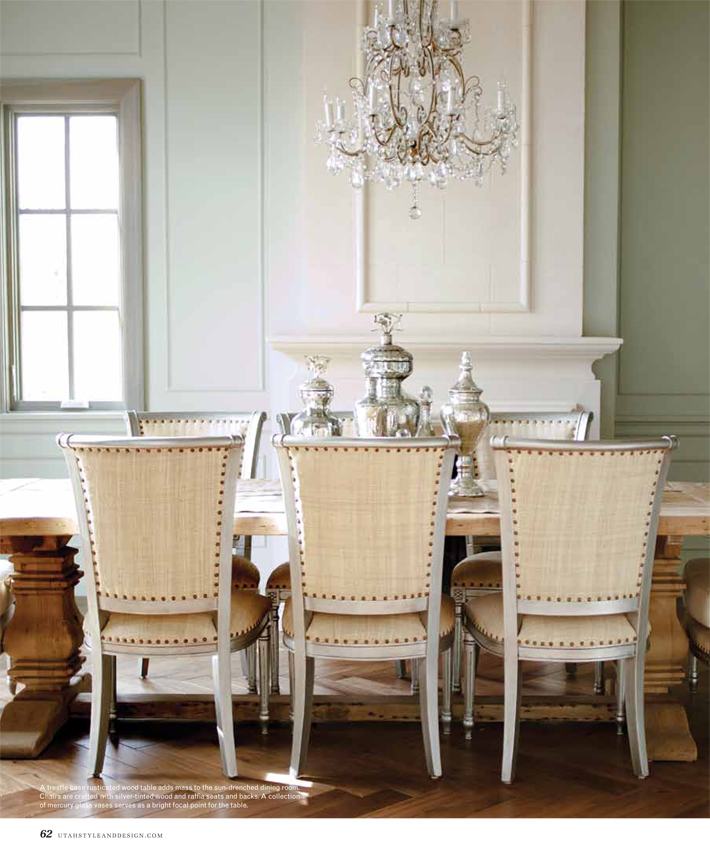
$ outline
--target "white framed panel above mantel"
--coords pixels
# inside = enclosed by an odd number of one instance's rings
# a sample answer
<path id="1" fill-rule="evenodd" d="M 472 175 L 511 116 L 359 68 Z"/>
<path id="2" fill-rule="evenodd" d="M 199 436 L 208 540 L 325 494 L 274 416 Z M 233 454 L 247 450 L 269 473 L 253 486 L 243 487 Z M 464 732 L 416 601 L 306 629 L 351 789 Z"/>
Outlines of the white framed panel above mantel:
<path id="1" fill-rule="evenodd" d="M 356 303 L 358 313 L 387 310 L 427 314 L 466 313 L 529 313 L 531 309 L 532 48 L 533 0 L 502 0 L 492 3 L 481 0 L 461 0 L 460 15 L 475 21 L 472 39 L 464 51 L 464 73 L 480 76 L 484 91 L 483 104 L 492 102 L 498 78 L 506 80 L 512 100 L 518 104 L 519 148 L 513 152 L 505 177 L 497 168 L 486 176 L 481 189 L 469 182 L 451 183 L 443 192 L 426 185 L 421 190 L 422 219 L 412 222 L 407 213 L 412 198 L 407 184 L 391 192 L 379 184 L 354 191 Z M 364 70 L 359 34 L 371 14 L 372 2 L 359 0 L 357 14 L 359 76 Z"/>

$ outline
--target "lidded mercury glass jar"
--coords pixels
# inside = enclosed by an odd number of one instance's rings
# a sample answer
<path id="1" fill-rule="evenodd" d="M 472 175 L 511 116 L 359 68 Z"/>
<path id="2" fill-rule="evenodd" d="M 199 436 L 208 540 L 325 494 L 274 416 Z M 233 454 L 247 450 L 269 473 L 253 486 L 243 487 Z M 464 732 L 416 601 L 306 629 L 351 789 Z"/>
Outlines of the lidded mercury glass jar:
<path id="1" fill-rule="evenodd" d="M 300 393 L 305 409 L 293 418 L 291 425 L 291 434 L 307 437 L 319 437 L 342 436 L 342 429 L 340 420 L 329 413 L 329 409 L 334 393 L 333 386 L 323 378 L 330 358 L 322 356 L 306 356 L 306 361 L 312 376 L 300 386 Z"/>
<path id="2" fill-rule="evenodd" d="M 383 312 L 374 317 L 375 324 L 381 329 L 380 344 L 367 349 L 362 353 L 361 358 L 369 383 L 367 396 L 355 404 L 354 416 L 357 436 L 368 437 L 416 436 L 420 411 L 419 403 L 403 391 L 402 382 L 413 372 L 413 355 L 392 342 L 392 333 L 402 317 Z"/>
<path id="3" fill-rule="evenodd" d="M 452 481 L 449 496 L 473 497 L 483 496 L 484 492 L 474 478 L 473 465 L 473 454 L 490 420 L 490 409 L 480 398 L 482 391 L 473 380 L 470 352 L 463 352 L 461 356 L 459 379 L 449 391 L 449 402 L 441 407 L 441 420 L 447 434 L 458 436 L 460 440 L 460 451 L 456 461 L 457 475 Z"/>

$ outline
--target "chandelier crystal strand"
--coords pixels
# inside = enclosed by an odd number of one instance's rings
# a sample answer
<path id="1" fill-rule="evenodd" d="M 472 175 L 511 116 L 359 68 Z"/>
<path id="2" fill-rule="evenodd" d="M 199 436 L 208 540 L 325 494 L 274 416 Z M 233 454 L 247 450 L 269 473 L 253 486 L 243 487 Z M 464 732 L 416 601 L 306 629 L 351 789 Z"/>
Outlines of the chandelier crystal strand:
<path id="1" fill-rule="evenodd" d="M 324 119 L 316 123 L 316 141 L 325 143 L 328 149 L 327 170 L 334 175 L 348 168 L 352 187 L 361 189 L 367 181 L 381 182 L 391 191 L 407 181 L 412 185 L 414 201 L 409 213 L 412 220 L 420 217 L 417 188 L 423 180 L 443 190 L 450 180 L 473 180 L 478 187 L 495 160 L 504 173 L 511 150 L 518 146 L 516 106 L 510 102 L 505 84 L 499 82 L 496 107 L 482 104 L 483 93 L 478 76 L 465 77 L 462 65 L 463 46 L 470 41 L 470 21 L 459 18 L 457 0 L 446 3 L 448 18 L 439 18 L 439 0 L 390 0 L 376 5 L 373 24 L 365 27 L 362 42 L 365 59 L 364 79 L 352 77 L 353 115 L 347 120 L 345 101 L 324 96 Z"/>

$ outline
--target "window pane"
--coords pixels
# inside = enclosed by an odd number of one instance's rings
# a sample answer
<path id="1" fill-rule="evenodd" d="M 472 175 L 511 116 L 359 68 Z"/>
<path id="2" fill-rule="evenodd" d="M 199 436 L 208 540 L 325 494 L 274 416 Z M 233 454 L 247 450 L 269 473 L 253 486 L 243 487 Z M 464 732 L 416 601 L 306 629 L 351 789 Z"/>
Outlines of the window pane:
<path id="1" fill-rule="evenodd" d="M 113 214 L 83 215 L 72 215 L 71 223 L 72 277 L 73 302 L 77 305 L 119 305 L 119 249 L 117 216 Z"/>
<path id="2" fill-rule="evenodd" d="M 122 401 L 120 338 L 118 311 L 98 312 L 75 312 L 73 317 L 74 341 L 74 391 L 76 399 L 94 401 Z"/>
<path id="3" fill-rule="evenodd" d="M 66 215 L 28 215 L 20 214 L 19 219 L 19 249 L 20 303 L 24 305 L 66 305 Z"/>
<path id="4" fill-rule="evenodd" d="M 71 116 L 70 121 L 70 198 L 72 209 L 118 209 L 119 172 L 117 136 L 117 118 L 112 115 L 90 115 L 88 116 Z"/>
<path id="5" fill-rule="evenodd" d="M 44 312 L 33 311 L 21 313 L 22 399 L 28 401 L 64 400 L 69 397 L 68 374 L 68 364 L 67 316 L 65 312 Z"/>
<path id="6" fill-rule="evenodd" d="M 60 209 L 65 207 L 65 181 L 64 116 L 18 116 L 17 121 L 17 165 L 18 201 L 20 209 Z"/>

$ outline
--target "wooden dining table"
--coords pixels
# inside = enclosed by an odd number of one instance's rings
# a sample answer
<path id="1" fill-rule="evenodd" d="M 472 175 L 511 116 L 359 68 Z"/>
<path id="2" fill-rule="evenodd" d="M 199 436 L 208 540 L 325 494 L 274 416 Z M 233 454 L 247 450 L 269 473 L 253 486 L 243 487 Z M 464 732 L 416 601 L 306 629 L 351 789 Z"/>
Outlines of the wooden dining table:
<path id="1" fill-rule="evenodd" d="M 76 563 L 77 548 L 67 546 L 78 530 L 70 481 L 25 478 L 0 480 L 0 552 L 12 555 L 15 611 L 3 635 L 3 645 L 11 660 L 10 675 L 22 688 L 4 707 L 0 721 L 0 758 L 31 758 L 39 756 L 70 716 L 88 716 L 90 709 L 90 674 L 82 671 L 83 618 L 75 602 L 75 588 L 84 574 Z M 666 485 L 660 517 L 650 603 L 651 641 L 646 664 L 646 720 L 649 756 L 651 760 L 696 761 L 697 752 L 680 695 L 672 691 L 686 679 L 688 643 L 678 615 L 678 600 L 685 587 L 678 569 L 684 537 L 710 535 L 710 484 L 671 482 Z M 418 721 L 418 700 L 411 695 L 314 697 L 315 721 Z M 233 533 L 240 536 L 274 536 L 286 534 L 286 520 L 277 482 L 246 480 L 239 483 Z M 215 719 L 212 695 L 164 694 L 122 694 L 118 687 L 117 712 L 120 719 Z M 617 707 L 613 695 L 524 696 L 520 717 L 527 720 L 614 722 Z M 497 495 L 493 489 L 474 501 L 452 500 L 447 520 L 447 535 L 483 537 L 500 535 Z M 476 697 L 477 721 L 502 721 L 503 697 Z M 258 698 L 247 694 L 234 696 L 235 720 L 258 720 Z M 289 697 L 274 694 L 270 703 L 272 720 L 289 721 Z M 462 700 L 454 697 L 453 720 L 462 717 Z"/>

